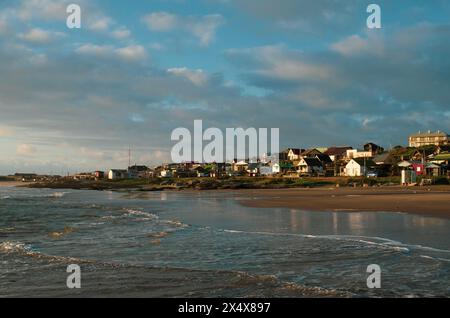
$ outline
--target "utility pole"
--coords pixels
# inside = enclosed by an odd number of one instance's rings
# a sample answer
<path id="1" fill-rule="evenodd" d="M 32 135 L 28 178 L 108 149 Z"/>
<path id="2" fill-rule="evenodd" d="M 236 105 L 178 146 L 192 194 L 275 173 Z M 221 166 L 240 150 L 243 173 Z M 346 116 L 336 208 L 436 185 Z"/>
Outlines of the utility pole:
<path id="1" fill-rule="evenodd" d="M 128 157 L 129 160 L 128 161 L 128 167 L 132 166 L 131 165 L 131 147 L 129 144 L 128 155 L 129 159 Z"/>

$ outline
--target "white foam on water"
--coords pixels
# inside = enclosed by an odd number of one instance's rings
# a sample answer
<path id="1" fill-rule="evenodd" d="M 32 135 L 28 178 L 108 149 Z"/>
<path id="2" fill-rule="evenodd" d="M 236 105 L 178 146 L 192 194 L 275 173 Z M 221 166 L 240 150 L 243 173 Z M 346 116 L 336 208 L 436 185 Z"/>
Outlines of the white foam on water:
<path id="1" fill-rule="evenodd" d="M 346 235 L 310 235 L 290 233 L 259 232 L 254 232 L 234 230 L 228 230 L 222 230 L 227 233 L 242 234 L 260 235 L 275 236 L 283 236 L 304 238 L 311 239 L 327 239 L 341 241 L 348 241 L 357 242 L 369 245 L 395 250 L 401 252 L 409 252 L 412 250 L 423 250 L 432 252 L 443 253 L 450 253 L 450 250 L 446 250 L 423 246 L 421 245 L 407 244 L 397 241 L 385 238 L 377 237 L 356 236 Z M 443 259 L 444 261 L 447 259 Z"/>
<path id="2" fill-rule="evenodd" d="M 159 215 L 158 217 L 157 215 L 152 213 L 146 212 L 140 210 L 130 209 L 124 209 L 126 213 L 125 214 L 125 215 L 136 216 L 145 217 L 149 219 L 159 219 Z"/>

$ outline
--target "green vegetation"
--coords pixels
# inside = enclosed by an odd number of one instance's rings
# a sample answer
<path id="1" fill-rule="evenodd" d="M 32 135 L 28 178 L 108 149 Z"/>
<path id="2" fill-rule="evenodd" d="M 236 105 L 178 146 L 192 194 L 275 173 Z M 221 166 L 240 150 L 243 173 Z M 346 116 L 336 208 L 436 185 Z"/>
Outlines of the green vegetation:
<path id="1" fill-rule="evenodd" d="M 176 190 L 200 190 L 239 189 L 272 189 L 295 188 L 335 187 L 336 186 L 342 187 L 381 186 L 400 185 L 400 177 L 397 176 L 393 177 L 366 178 L 356 177 L 322 177 L 316 178 L 312 177 L 300 178 L 244 177 L 208 178 L 163 178 L 114 180 L 86 181 L 64 180 L 48 182 L 39 182 L 28 185 L 27 187 L 65 189 L 63 188 L 78 189 L 107 190 L 128 190 L 151 191 Z M 446 185 L 450 183 L 446 177 L 433 179 L 434 184 Z"/>

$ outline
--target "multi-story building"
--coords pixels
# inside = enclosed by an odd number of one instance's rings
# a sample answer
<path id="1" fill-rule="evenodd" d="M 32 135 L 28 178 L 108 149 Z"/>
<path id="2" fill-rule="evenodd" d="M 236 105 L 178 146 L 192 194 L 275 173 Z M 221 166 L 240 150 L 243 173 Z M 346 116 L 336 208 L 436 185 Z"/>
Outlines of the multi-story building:
<path id="1" fill-rule="evenodd" d="M 430 145 L 434 145 L 437 146 L 446 145 L 450 144 L 450 137 L 447 133 L 439 131 L 435 132 L 434 132 L 429 131 L 424 133 L 420 132 L 416 134 L 411 135 L 409 138 L 409 146 L 412 147 L 418 147 Z"/>

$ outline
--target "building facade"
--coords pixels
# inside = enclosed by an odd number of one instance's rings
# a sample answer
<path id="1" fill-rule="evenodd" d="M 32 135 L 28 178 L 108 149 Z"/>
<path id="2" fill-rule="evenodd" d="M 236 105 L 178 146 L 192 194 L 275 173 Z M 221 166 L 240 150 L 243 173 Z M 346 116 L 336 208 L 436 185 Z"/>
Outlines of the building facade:
<path id="1" fill-rule="evenodd" d="M 411 135 L 409 138 L 409 147 L 420 147 L 429 145 L 433 145 L 437 146 L 446 145 L 450 144 L 450 138 L 448 134 L 440 131 L 434 132 L 429 131 L 424 133 L 420 132 L 416 134 Z"/>

